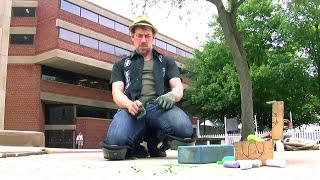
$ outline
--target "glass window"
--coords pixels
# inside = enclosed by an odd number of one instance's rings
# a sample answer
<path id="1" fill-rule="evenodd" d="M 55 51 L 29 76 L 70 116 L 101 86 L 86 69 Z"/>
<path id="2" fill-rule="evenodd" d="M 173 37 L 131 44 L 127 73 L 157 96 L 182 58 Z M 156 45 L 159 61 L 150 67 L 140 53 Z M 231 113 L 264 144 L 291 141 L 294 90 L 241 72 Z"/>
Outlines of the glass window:
<path id="1" fill-rule="evenodd" d="M 115 47 L 115 55 L 117 56 L 130 55 L 130 51 L 117 47 Z"/>
<path id="2" fill-rule="evenodd" d="M 115 54 L 115 47 L 114 46 L 107 43 L 106 43 L 99 41 L 99 50 L 100 50 L 107 53 L 111 54 Z"/>
<path id="3" fill-rule="evenodd" d="M 100 24 L 109 28 L 114 29 L 115 28 L 114 25 L 115 27 L 115 22 L 112 20 L 102 16 L 99 16 L 99 24 Z"/>
<path id="4" fill-rule="evenodd" d="M 193 58 L 193 54 L 188 52 L 186 52 L 186 57 L 189 58 Z"/>
<path id="5" fill-rule="evenodd" d="M 155 45 L 160 48 L 165 49 L 166 49 L 166 43 L 164 41 L 157 39 L 155 41 Z"/>
<path id="6" fill-rule="evenodd" d="M 90 38 L 86 36 L 80 35 L 80 44 L 91 48 L 98 49 L 98 40 L 91 38 Z"/>
<path id="7" fill-rule="evenodd" d="M 95 13 L 86 9 L 82 8 L 81 9 L 81 17 L 83 17 L 91 21 L 98 23 L 98 15 Z"/>
<path id="8" fill-rule="evenodd" d="M 126 26 L 122 24 L 115 22 L 115 30 L 123 33 L 129 35 L 129 30 L 128 26 Z"/>
<path id="9" fill-rule="evenodd" d="M 10 37 L 10 44 L 33 44 L 34 39 L 34 35 L 27 34 L 29 35 L 23 34 L 11 34 Z"/>
<path id="10" fill-rule="evenodd" d="M 176 51 L 179 56 L 186 57 L 186 51 L 183 50 L 179 48 L 177 48 Z"/>
<path id="11" fill-rule="evenodd" d="M 79 34 L 69 31 L 65 29 L 60 28 L 59 31 L 59 38 L 72 42 L 79 44 Z"/>
<path id="12" fill-rule="evenodd" d="M 12 10 L 12 16 L 15 17 L 35 17 L 36 8 L 34 7 L 13 7 Z"/>
<path id="13" fill-rule="evenodd" d="M 174 46 L 169 44 L 167 44 L 167 50 L 173 53 L 176 53 L 178 51 L 175 49 L 178 49 Z"/>
<path id="14" fill-rule="evenodd" d="M 44 80 L 54 81 L 81 86 L 86 87 L 105 90 L 110 90 L 109 84 L 110 80 L 104 79 L 94 77 L 73 72 L 59 69 L 57 69 L 45 66 L 42 66 L 42 74 L 41 79 Z"/>
<path id="15" fill-rule="evenodd" d="M 69 12 L 74 14 L 80 16 L 80 7 L 78 6 L 68 2 L 64 0 L 61 0 L 61 9 L 62 9 Z"/>
<path id="16" fill-rule="evenodd" d="M 45 118 L 46 124 L 56 124 L 54 125 L 62 124 L 60 125 L 67 124 L 74 124 L 75 116 L 75 106 L 73 105 L 67 105 L 45 104 Z"/>
<path id="17" fill-rule="evenodd" d="M 56 77 L 54 76 L 42 74 L 41 78 L 42 80 L 55 81 L 56 79 Z"/>
<path id="18" fill-rule="evenodd" d="M 117 111 L 116 109 L 101 108 L 89 106 L 77 105 L 76 107 L 77 117 L 92 117 L 99 118 L 112 119 L 114 115 Z"/>

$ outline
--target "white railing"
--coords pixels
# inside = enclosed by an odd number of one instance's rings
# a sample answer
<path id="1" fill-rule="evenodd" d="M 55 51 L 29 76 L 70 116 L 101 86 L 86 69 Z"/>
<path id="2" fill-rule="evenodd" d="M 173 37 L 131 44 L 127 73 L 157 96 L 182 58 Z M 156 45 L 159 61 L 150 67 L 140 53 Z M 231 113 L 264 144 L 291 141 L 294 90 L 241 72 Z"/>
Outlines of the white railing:
<path id="1" fill-rule="evenodd" d="M 205 135 L 201 135 L 198 137 L 204 139 L 221 140 L 225 142 L 223 143 L 230 144 L 234 144 L 235 142 L 239 142 L 241 138 L 241 134 L 237 133 L 233 133 L 235 134 L 227 134 L 227 136 L 224 134 L 215 134 Z M 319 143 L 320 141 L 320 131 L 307 131 L 303 132 L 299 131 L 294 131 L 290 132 L 284 132 L 284 136 L 296 138 L 300 138 L 304 139 L 311 140 L 315 141 Z M 268 133 L 269 132 L 257 132 L 258 136 Z"/>
<path id="2" fill-rule="evenodd" d="M 284 135 L 286 135 L 290 136 L 294 138 L 299 138 L 311 140 L 315 141 L 319 143 L 320 141 L 320 131 L 308 131 L 302 132 L 298 131 L 294 131 L 292 132 L 285 132 Z"/>

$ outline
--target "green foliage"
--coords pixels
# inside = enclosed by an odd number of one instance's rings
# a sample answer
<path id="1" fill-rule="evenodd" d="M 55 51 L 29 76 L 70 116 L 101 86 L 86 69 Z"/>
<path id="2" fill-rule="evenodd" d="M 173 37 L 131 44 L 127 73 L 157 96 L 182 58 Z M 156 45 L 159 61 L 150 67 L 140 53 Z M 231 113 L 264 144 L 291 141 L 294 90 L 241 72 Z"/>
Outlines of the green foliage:
<path id="1" fill-rule="evenodd" d="M 317 22 L 319 27 L 319 11 L 310 10 L 310 3 L 317 3 L 320 1 L 312 0 L 307 3 L 296 5 L 301 2 L 295 1 L 289 2 L 289 8 L 296 8 L 289 13 L 285 7 L 275 3 L 271 0 L 247 0 L 241 7 L 238 12 L 238 24 L 239 29 L 242 33 L 251 75 L 253 87 L 253 91 L 254 113 L 257 115 L 260 129 L 266 126 L 271 126 L 271 106 L 266 104 L 267 101 L 276 100 L 282 100 L 285 104 L 285 118 L 289 118 L 289 111 L 293 113 L 294 121 L 295 125 L 317 121 L 316 114 L 320 112 L 320 99 L 316 73 L 311 73 L 316 65 L 312 49 L 313 47 L 320 47 L 313 44 L 320 44 L 315 37 L 314 30 L 308 20 L 301 20 L 301 16 L 307 18 L 311 14 L 313 18 L 318 18 Z M 187 75 L 192 79 L 190 85 L 185 94 L 187 100 L 184 104 L 192 114 L 214 119 L 222 119 L 223 116 L 231 117 L 240 115 L 240 97 L 238 76 L 231 56 L 227 46 L 223 39 L 221 29 L 217 23 L 212 23 L 215 37 L 213 41 L 209 42 L 204 46 L 203 51 L 196 51 L 194 60 L 189 62 L 186 66 Z M 307 49 L 305 57 L 301 55 L 301 49 Z M 205 114 L 200 112 L 202 105 L 206 110 Z M 320 5 L 313 4 L 318 10 Z M 293 17 L 297 18 L 294 22 Z"/>
<path id="2" fill-rule="evenodd" d="M 301 117 L 305 112 L 305 106 L 308 105 L 314 94 L 316 92 L 314 87 L 315 83 L 314 79 L 307 71 L 309 64 L 305 59 L 292 59 L 290 57 L 282 55 L 274 55 L 269 57 L 268 62 L 260 66 L 253 66 L 251 69 L 251 74 L 253 82 L 254 102 L 254 111 L 260 118 L 260 125 L 270 125 L 271 119 L 271 106 L 266 104 L 267 101 L 278 100 L 284 101 L 285 105 L 285 117 L 289 119 L 289 111 L 293 112 L 295 116 L 295 123 L 299 124 L 309 120 Z M 266 121 L 263 119 L 269 119 Z"/>
<path id="3" fill-rule="evenodd" d="M 214 118 L 220 117 L 224 114 L 235 115 L 239 114 L 240 110 L 239 97 L 239 84 L 231 56 L 226 44 L 210 42 L 205 45 L 203 52 L 197 51 L 194 53 L 195 60 L 186 64 L 187 75 L 192 78 L 190 86 L 186 91 L 186 96 L 188 100 L 184 105 L 196 115 Z M 201 115 L 200 108 L 205 106 L 206 110 L 205 113 Z"/>

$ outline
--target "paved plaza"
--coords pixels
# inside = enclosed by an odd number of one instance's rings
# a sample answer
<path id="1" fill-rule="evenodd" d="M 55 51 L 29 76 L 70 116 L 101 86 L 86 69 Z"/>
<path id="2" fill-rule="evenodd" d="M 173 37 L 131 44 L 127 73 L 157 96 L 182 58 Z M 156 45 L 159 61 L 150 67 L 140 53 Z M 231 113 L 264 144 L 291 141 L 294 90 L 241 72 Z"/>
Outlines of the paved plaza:
<path id="1" fill-rule="evenodd" d="M 100 149 L 85 149 L 81 150 L 67 149 L 50 149 L 52 153 L 50 154 L 24 156 L 22 157 L 12 157 L 0 158 L 0 180 L 17 179 L 65 179 L 107 179 L 114 178 L 118 179 L 122 178 L 129 179 L 153 178 L 158 179 L 195 179 L 199 178 L 204 179 L 220 180 L 225 179 L 256 179 L 303 179 L 308 180 L 315 179 L 319 179 L 320 175 L 320 151 L 297 151 L 275 152 L 274 159 L 283 159 L 287 160 L 287 168 L 263 167 L 246 170 L 225 168 L 221 165 L 215 163 L 207 164 L 179 164 L 177 160 L 177 151 L 167 150 L 168 158 L 153 158 L 139 159 L 120 161 L 112 161 L 104 160 Z M 0 153 L 27 152 L 34 152 L 41 151 L 42 148 L 28 147 L 12 147 L 0 146 Z"/>

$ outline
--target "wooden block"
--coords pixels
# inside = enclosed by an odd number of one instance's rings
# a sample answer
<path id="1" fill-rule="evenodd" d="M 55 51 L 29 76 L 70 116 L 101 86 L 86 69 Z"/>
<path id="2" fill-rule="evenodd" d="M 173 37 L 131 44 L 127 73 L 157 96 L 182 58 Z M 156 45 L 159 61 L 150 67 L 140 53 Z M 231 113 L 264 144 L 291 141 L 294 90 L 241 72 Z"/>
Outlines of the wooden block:
<path id="1" fill-rule="evenodd" d="M 178 149 L 178 162 L 181 163 L 202 164 L 209 163 L 213 163 L 223 159 L 223 157 L 228 156 L 234 156 L 234 149 L 233 145 L 199 145 L 195 146 L 179 146 Z"/>
<path id="2" fill-rule="evenodd" d="M 238 160 L 252 160 L 256 159 L 263 160 L 273 159 L 274 146 L 272 142 L 273 141 L 255 142 L 240 141 L 240 142 L 235 143 L 235 159 Z"/>
<path id="3" fill-rule="evenodd" d="M 284 102 L 282 101 L 276 101 L 272 103 L 272 130 L 271 135 L 273 140 L 278 140 L 283 138 L 283 134 L 284 120 Z"/>

